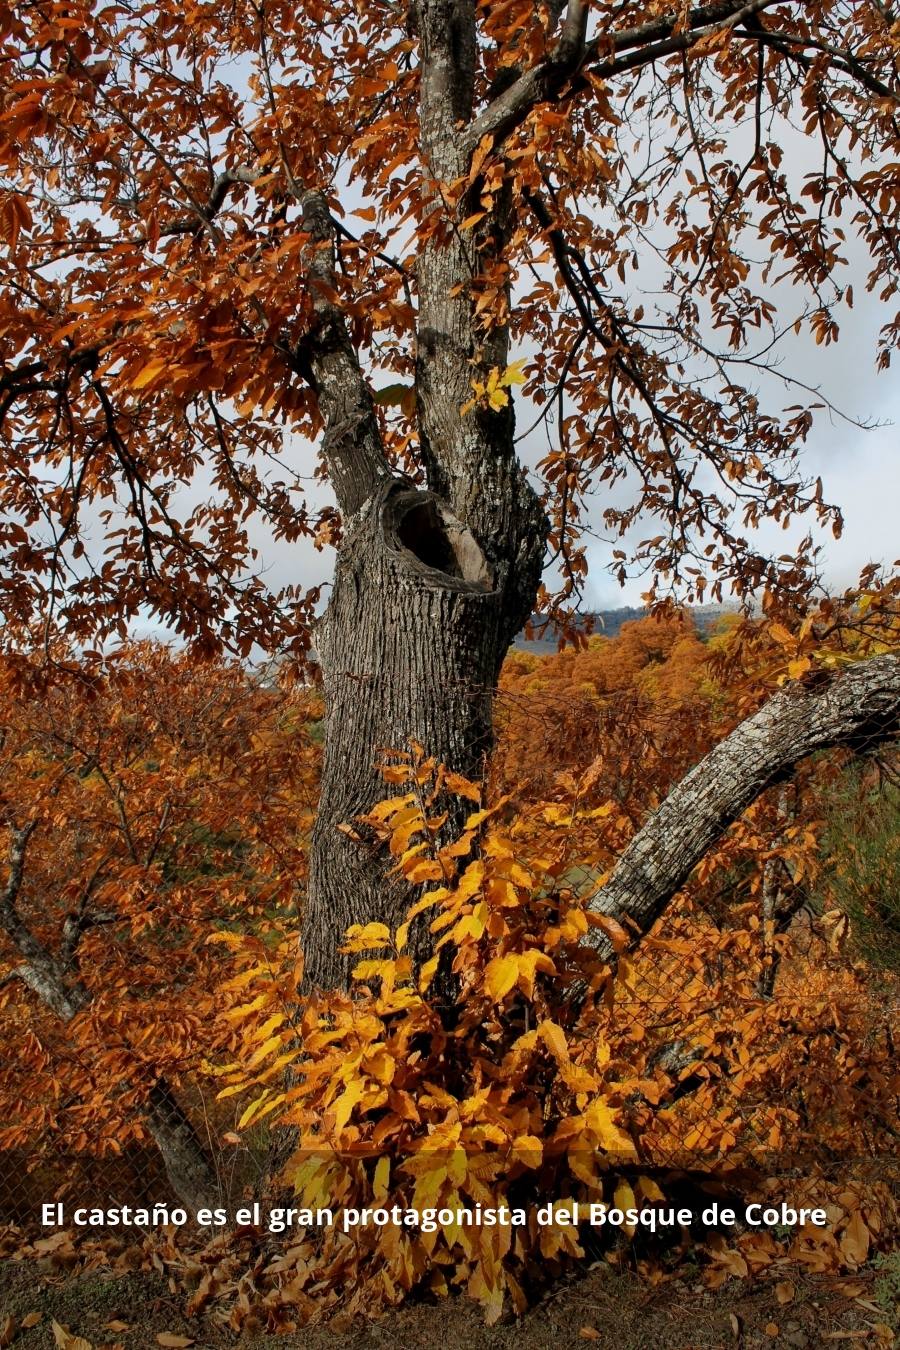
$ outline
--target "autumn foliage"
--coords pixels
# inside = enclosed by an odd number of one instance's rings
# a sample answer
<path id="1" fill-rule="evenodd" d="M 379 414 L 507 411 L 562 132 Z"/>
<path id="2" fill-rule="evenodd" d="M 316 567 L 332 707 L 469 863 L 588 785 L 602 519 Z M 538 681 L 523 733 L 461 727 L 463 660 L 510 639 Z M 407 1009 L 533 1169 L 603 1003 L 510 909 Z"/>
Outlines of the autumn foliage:
<path id="1" fill-rule="evenodd" d="M 147 1139 L 140 1108 L 151 1085 L 162 1075 L 175 1087 L 195 1075 L 215 1023 L 215 991 L 228 969 L 210 935 L 258 923 L 268 914 L 294 914 L 304 872 L 303 825 L 313 812 L 315 748 L 299 730 L 312 713 L 308 697 L 283 697 L 231 666 L 203 667 L 153 644 L 132 644 L 103 665 L 60 652 L 49 671 L 42 661 L 10 658 L 3 663 L 2 816 L 7 831 L 32 826 L 14 919 L 48 950 L 58 954 L 69 986 L 83 985 L 88 996 L 82 1014 L 67 1025 L 14 977 L 21 960 L 11 906 L 4 911 L 0 1092 L 3 1149 L 31 1150 L 42 1137 L 57 1152 L 112 1154 Z"/>
<path id="2" fill-rule="evenodd" d="M 519 1227 L 442 1224 L 431 1233 L 390 1225 L 352 1232 L 301 1230 L 228 1314 L 235 1324 L 285 1326 L 330 1309 L 398 1301 L 413 1290 L 467 1290 L 493 1319 L 585 1252 L 584 1226 L 535 1224 L 534 1207 L 549 1200 L 663 1208 L 690 1178 L 714 1177 L 746 1196 L 768 1196 L 786 1166 L 798 1168 L 789 1194 L 799 1203 L 826 1203 L 830 1226 L 781 1240 L 759 1231 L 707 1250 L 709 1281 L 754 1271 L 787 1254 L 814 1269 L 853 1268 L 890 1233 L 896 1216 L 881 1184 L 832 1184 L 823 1163 L 888 1152 L 895 1125 L 896 1074 L 887 1011 L 895 996 L 857 955 L 846 913 L 815 904 L 828 891 L 820 846 L 832 785 L 846 792 L 846 751 L 810 761 L 789 788 L 768 793 L 728 832 L 646 940 L 587 907 L 623 848 L 669 786 L 773 685 L 896 643 L 896 603 L 889 587 L 826 606 L 813 623 L 728 621 L 703 641 L 686 615 L 642 620 L 553 657 L 512 653 L 501 682 L 501 736 L 489 779 L 477 784 L 445 771 L 416 746 L 385 754 L 382 771 L 394 794 L 351 827 L 425 891 L 397 931 L 375 922 L 345 934 L 355 962 L 353 991 L 297 1001 L 302 962 L 294 937 L 318 762 L 317 699 L 309 689 L 289 693 L 226 664 L 203 667 L 146 643 L 108 663 L 61 659 L 53 676 L 26 661 L 7 662 L 4 812 L 8 825 L 35 820 L 18 912 L 45 944 L 66 952 L 91 1001 L 67 1026 L 12 978 L 17 958 L 7 946 L 2 1000 L 4 1149 L 31 1148 L 34 1165 L 50 1167 L 58 1150 L 108 1160 L 146 1138 L 140 1106 L 160 1073 L 183 1095 L 225 1160 L 260 1148 L 269 1126 L 295 1131 L 281 1182 L 296 1207 L 519 1208 L 530 1217 Z M 407 952 L 410 925 L 425 923 L 438 940 L 433 960 L 415 969 Z M 448 841 L 441 828 L 451 798 L 467 808 L 463 834 Z M 600 964 L 582 939 L 598 926 L 612 942 L 614 960 Z M 871 765 L 858 790 L 875 790 Z"/>

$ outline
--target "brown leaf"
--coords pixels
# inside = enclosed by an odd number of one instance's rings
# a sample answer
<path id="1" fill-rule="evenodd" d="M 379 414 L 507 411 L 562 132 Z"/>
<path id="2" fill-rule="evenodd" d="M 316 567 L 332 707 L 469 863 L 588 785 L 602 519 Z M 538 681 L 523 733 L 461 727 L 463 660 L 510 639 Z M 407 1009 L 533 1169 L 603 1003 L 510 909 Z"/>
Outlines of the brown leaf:
<path id="1" fill-rule="evenodd" d="M 71 1333 L 56 1321 L 52 1319 L 51 1326 L 55 1342 L 59 1350 L 93 1350 L 92 1344 L 79 1335 Z"/>
<path id="2" fill-rule="evenodd" d="M 781 1281 L 775 1285 L 775 1296 L 778 1303 L 782 1306 L 792 1301 L 795 1295 L 795 1288 L 792 1282 L 788 1281 Z"/>
<path id="3" fill-rule="evenodd" d="M 189 1347 L 195 1344 L 194 1339 L 175 1333 L 164 1333 L 157 1334 L 156 1340 L 159 1345 L 164 1347 L 168 1347 L 172 1350 L 181 1350 L 185 1347 Z"/>
<path id="4" fill-rule="evenodd" d="M 860 1265 L 865 1262 L 869 1247 L 869 1231 L 862 1217 L 861 1213 L 857 1210 L 852 1216 L 848 1224 L 842 1233 L 840 1239 L 841 1252 L 849 1262 L 855 1265 Z"/>
<path id="5" fill-rule="evenodd" d="M 16 1323 L 14 1318 L 10 1314 L 0 1326 L 0 1350 L 6 1350 L 11 1345 L 16 1333 Z"/>
<path id="6" fill-rule="evenodd" d="M 591 1341 L 598 1341 L 601 1339 L 600 1332 L 592 1326 L 582 1326 L 579 1331 L 579 1336 L 583 1339 Z"/>
<path id="7" fill-rule="evenodd" d="M 43 1314 L 38 1311 L 34 1311 L 27 1314 L 22 1320 L 21 1325 L 23 1329 L 29 1329 L 37 1325 L 41 1322 Z"/>

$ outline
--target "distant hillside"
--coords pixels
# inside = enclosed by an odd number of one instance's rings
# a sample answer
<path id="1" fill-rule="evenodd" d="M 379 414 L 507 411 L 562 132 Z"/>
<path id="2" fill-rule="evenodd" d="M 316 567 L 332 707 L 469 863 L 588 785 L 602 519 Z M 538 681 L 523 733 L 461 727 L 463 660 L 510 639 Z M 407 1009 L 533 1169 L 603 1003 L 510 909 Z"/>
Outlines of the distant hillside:
<path id="1" fill-rule="evenodd" d="M 594 612 L 583 615 L 585 628 L 593 620 L 593 632 L 611 638 L 616 637 L 624 623 L 646 617 L 648 612 L 646 608 L 625 606 L 617 609 Z M 723 616 L 734 612 L 733 606 L 709 605 L 689 607 L 689 611 L 701 636 L 712 630 Z M 557 651 L 557 634 L 549 627 L 542 637 L 526 638 L 522 631 L 513 643 L 515 649 L 543 654 Z M 532 624 L 538 633 L 545 620 L 544 616 L 534 614 L 532 618 Z"/>

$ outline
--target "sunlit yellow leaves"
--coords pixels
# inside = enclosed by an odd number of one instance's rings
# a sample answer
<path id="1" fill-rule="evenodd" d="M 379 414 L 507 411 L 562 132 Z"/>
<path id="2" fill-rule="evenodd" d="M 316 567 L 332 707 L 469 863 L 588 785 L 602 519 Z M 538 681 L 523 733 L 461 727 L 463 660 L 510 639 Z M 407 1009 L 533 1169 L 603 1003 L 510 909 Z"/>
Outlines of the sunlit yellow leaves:
<path id="1" fill-rule="evenodd" d="M 524 384 L 526 378 L 524 373 L 525 357 L 507 366 L 503 371 L 496 367 L 492 368 L 484 381 L 478 380 L 471 381 L 475 397 L 463 404 L 460 411 L 464 415 L 477 406 L 483 406 L 493 411 L 499 411 L 509 404 L 509 389 L 516 385 Z M 470 223 L 475 223 L 480 216 L 470 217 Z"/>
<path id="2" fill-rule="evenodd" d="M 342 950 L 351 953 L 391 945 L 391 933 L 387 926 L 380 922 L 372 922 L 365 925 L 352 925 L 348 928 L 346 938 Z"/>
<path id="3" fill-rule="evenodd" d="M 189 879 L 166 888 L 123 853 L 101 899 L 132 946 L 127 971 L 102 925 L 89 939 L 86 979 L 114 981 L 85 1022 L 68 1028 L 108 1097 L 66 1064 L 61 1034 L 7 980 L 1 991 L 23 1081 L 88 1102 L 111 1129 L 125 1076 L 121 1043 L 165 1067 L 187 1065 L 220 1094 L 211 1113 L 218 1139 L 252 1150 L 269 1122 L 296 1129 L 299 1151 L 285 1173 L 296 1203 L 313 1207 L 501 1204 L 522 1193 L 534 1204 L 553 1194 L 629 1208 L 663 1204 L 663 1189 L 638 1170 L 667 1165 L 717 1167 L 757 1148 L 763 1158 L 795 1137 L 810 1147 L 808 1119 L 828 1117 L 830 1149 L 839 1157 L 879 1124 L 892 1081 L 889 1053 L 860 997 L 863 981 L 846 912 L 829 900 L 805 935 L 810 957 L 779 933 L 780 984 L 772 998 L 759 995 L 760 956 L 775 926 L 761 917 L 766 863 L 775 860 L 781 887 L 822 888 L 823 789 L 832 770 L 825 756 L 798 774 L 785 806 L 777 791 L 758 802 L 710 853 L 656 931 L 638 943 L 626 923 L 591 911 L 619 854 L 671 782 L 795 660 L 857 659 L 858 626 L 844 634 L 848 652 L 821 643 L 813 624 L 788 618 L 783 642 L 763 619 L 740 649 L 744 664 L 759 660 L 759 684 L 735 687 L 707 670 L 709 648 L 654 620 L 558 659 L 513 655 L 501 747 L 489 786 L 448 774 L 413 747 L 396 758 L 397 796 L 378 803 L 346 839 L 378 850 L 398 890 L 409 881 L 409 909 L 354 926 L 345 937 L 354 987 L 297 997 L 296 883 L 308 876 L 306 852 L 294 854 L 287 883 L 279 879 L 300 818 L 308 834 L 315 773 L 291 774 L 307 713 L 284 731 L 252 702 L 239 736 L 241 768 L 231 767 L 238 731 L 230 723 L 203 757 L 167 760 L 162 735 L 145 749 L 152 771 L 129 765 L 140 842 L 150 849 L 169 799 L 176 826 L 164 841 Z M 578 1260 L 578 1229 L 570 1221 L 496 1233 L 452 1220 L 431 1233 L 372 1225 L 345 1267 L 336 1247 L 321 1278 L 323 1302 L 351 1278 L 367 1300 L 401 1299 L 408 1290 L 473 1290 L 490 1315 L 525 1298 L 517 1277 L 547 1261 Z M 26 805 L 53 813 L 53 830 L 34 836 L 39 881 L 52 875 L 61 838 L 81 870 L 63 899 L 68 907 L 116 838 L 117 808 L 97 771 L 52 776 L 32 749 L 9 762 Z M 794 1239 L 746 1233 L 706 1264 L 713 1278 L 756 1271 L 788 1254 L 812 1270 L 854 1269 L 882 1244 L 887 1227 L 872 1198 L 829 1195 L 830 1230 Z M 167 663 L 154 700 L 127 699 L 117 714 L 103 703 L 101 725 L 122 719 L 122 745 L 136 732 L 129 719 L 178 702 Z M 876 642 L 888 641 L 892 620 L 877 598 L 861 609 Z M 186 738 L 205 735 L 202 689 L 185 710 Z M 83 847 L 65 812 L 80 826 L 94 810 L 103 829 Z M 520 718 L 530 681 L 543 698 L 541 718 Z M 724 880 L 739 887 L 723 925 L 715 908 Z M 322 1272 L 321 1251 L 298 1234 L 299 1259 Z M 164 999 L 176 953 L 185 988 Z M 450 809 L 470 813 L 460 838 L 448 826 Z M 228 685 L 221 697 L 239 719 L 241 700 Z M 186 836 L 212 881 L 178 847 Z M 92 715 L 87 703 L 77 707 L 70 734 Z M 15 735 L 17 705 L 9 699 L 6 720 Z M 590 739 L 605 716 L 602 753 Z M 583 1009 L 569 996 L 592 985 Z M 161 949 L 154 930 L 172 917 Z M 444 946 L 430 952 L 431 925 Z"/>
<path id="4" fill-rule="evenodd" d="M 497 1001 L 503 999 L 517 983 L 519 972 L 518 960 L 513 954 L 508 956 L 493 958 L 486 967 L 484 979 L 485 990 L 489 997 Z"/>

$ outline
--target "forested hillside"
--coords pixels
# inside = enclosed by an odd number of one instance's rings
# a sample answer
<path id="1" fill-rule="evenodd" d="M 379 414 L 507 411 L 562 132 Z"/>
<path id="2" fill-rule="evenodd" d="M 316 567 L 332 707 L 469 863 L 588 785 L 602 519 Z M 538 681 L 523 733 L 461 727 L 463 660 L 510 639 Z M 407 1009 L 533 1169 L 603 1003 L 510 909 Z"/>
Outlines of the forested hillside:
<path id="1" fill-rule="evenodd" d="M 835 1160 L 879 1159 L 893 1150 L 897 1081 L 892 1032 L 898 973 L 896 751 L 859 746 L 809 758 L 789 784 L 773 787 L 722 836 L 661 920 L 642 941 L 591 905 L 635 833 L 670 789 L 772 686 L 821 677 L 896 640 L 895 600 L 869 593 L 829 608 L 829 636 L 731 616 L 704 636 L 685 613 L 639 620 L 551 656 L 512 651 L 499 681 L 497 747 L 483 781 L 448 773 L 413 744 L 383 761 L 394 795 L 351 829 L 388 847 L 398 871 L 426 886 L 419 904 L 437 938 L 436 959 L 416 975 L 404 953 L 405 933 L 374 924 L 347 933 L 355 990 L 299 1005 L 304 896 L 321 754 L 319 693 L 221 663 L 202 666 L 161 646 L 133 644 L 103 663 L 59 651 L 54 672 L 24 658 L 4 661 L 3 813 L 13 838 L 3 902 L 4 963 L 0 970 L 0 1189 L 5 1219 L 25 1226 L 45 1199 L 232 1205 L 265 1192 L 270 1154 L 290 1140 L 288 1176 L 300 1205 L 536 1204 L 542 1195 L 659 1208 L 716 1180 L 752 1199 L 780 1191 L 828 1205 L 829 1229 L 777 1238 L 750 1232 L 704 1253 L 706 1281 L 757 1271 L 786 1254 L 815 1270 L 852 1271 L 893 1230 L 895 1201 L 876 1173 L 861 1188 L 835 1177 Z M 281 1319 L 463 1284 L 492 1318 L 580 1258 L 585 1231 L 566 1223 L 503 1240 L 503 1230 L 446 1228 L 431 1237 L 388 1227 L 367 1243 L 296 1237 L 290 1254 L 257 1271 L 252 1293 L 233 1306 L 234 1274 L 205 1284 L 205 1297 L 239 1320 L 264 1304 Z M 446 844 L 436 831 L 448 794 L 468 803 L 464 833 Z M 590 935 L 606 940 L 599 964 Z"/>

